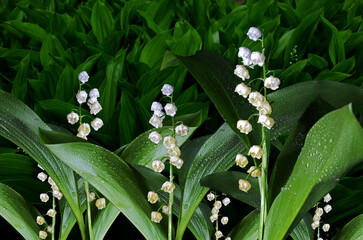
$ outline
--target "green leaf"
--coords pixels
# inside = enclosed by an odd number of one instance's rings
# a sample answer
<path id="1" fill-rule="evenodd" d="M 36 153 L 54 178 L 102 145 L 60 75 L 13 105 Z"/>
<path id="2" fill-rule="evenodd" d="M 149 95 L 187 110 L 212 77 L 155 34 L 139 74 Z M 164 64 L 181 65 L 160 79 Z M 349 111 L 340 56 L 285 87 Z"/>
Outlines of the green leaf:
<path id="1" fill-rule="evenodd" d="M 117 207 L 110 202 L 106 206 L 106 208 L 101 211 L 98 211 L 95 215 L 92 221 L 92 227 L 93 235 L 94 239 L 104 239 L 105 236 L 107 232 L 117 217 L 121 212 Z"/>
<path id="2" fill-rule="evenodd" d="M 260 219 L 259 215 L 259 211 L 255 210 L 254 210 L 243 219 L 239 224 L 234 227 L 228 236 L 232 239 L 247 240 L 254 240 L 258 239 L 259 219 Z"/>
<path id="3" fill-rule="evenodd" d="M 75 182 L 74 174 L 72 170 L 64 164 L 47 149 L 44 145 L 39 142 L 38 131 L 40 129 L 51 130 L 30 108 L 9 94 L 1 90 L 0 91 L 0 135 L 6 138 L 23 149 L 28 154 L 41 165 L 57 184 L 66 199 L 70 205 L 76 217 L 82 234 L 84 234 L 84 225 L 82 212 L 78 203 L 78 193 Z"/>
<path id="4" fill-rule="evenodd" d="M 135 226 L 147 239 L 166 239 L 166 222 L 159 224 L 151 223 L 150 216 L 152 209 L 146 198 L 147 194 L 145 190 L 140 187 L 138 180 L 131 168 L 119 157 L 106 149 L 99 146 L 87 143 L 78 143 L 74 142 L 68 143 L 57 143 L 48 142 L 47 147 L 58 157 L 91 184 L 120 210 Z M 42 131 L 41 136 L 47 136 L 48 132 Z"/>
<path id="5" fill-rule="evenodd" d="M 28 203 L 15 191 L 11 188 L 4 184 L 0 183 L 0 215 L 8 221 L 25 239 L 30 239 L 39 240 L 38 234 L 41 228 L 37 225 L 36 220 L 37 214 L 33 206 Z"/>
<path id="6" fill-rule="evenodd" d="M 353 219 L 346 225 L 344 227 L 338 234 L 333 237 L 333 240 L 362 240 L 363 232 L 363 227 L 362 229 L 363 221 L 363 214 L 361 214 Z"/>
<path id="7" fill-rule="evenodd" d="M 111 13 L 108 8 L 104 3 L 100 1 L 96 1 L 96 2 L 93 7 L 92 11 L 91 20 L 91 24 L 93 32 L 95 35 L 99 44 L 102 44 L 103 40 L 108 36 L 113 29 L 114 27 L 114 21 Z"/>
<path id="8" fill-rule="evenodd" d="M 166 156 L 167 156 L 167 150 L 163 145 L 162 141 L 156 145 L 148 139 L 149 134 L 153 131 L 157 131 L 163 136 L 172 135 L 172 131 L 170 126 L 166 126 L 161 128 L 156 129 L 152 129 L 140 135 L 130 143 L 122 153 L 120 157 L 129 163 L 141 165 L 146 167 L 151 168 L 151 164 L 153 160 L 159 159 L 159 160 Z M 191 135 L 197 128 L 195 127 L 190 127 L 188 135 L 184 137 L 176 136 L 176 139 L 178 143 L 178 146 L 182 146 L 183 144 Z"/>
<path id="9" fill-rule="evenodd" d="M 67 102 L 73 98 L 77 91 L 76 91 L 78 84 L 78 82 L 73 78 L 74 74 L 74 69 L 70 66 L 72 65 L 67 64 L 63 71 L 57 84 L 55 98 L 63 101 Z"/>
<path id="10" fill-rule="evenodd" d="M 30 68 L 30 56 L 29 54 L 23 58 L 19 64 L 18 70 L 13 82 L 11 93 L 13 95 L 19 99 L 25 102 L 27 101 L 28 90 L 27 81 L 27 75 L 29 74 Z"/>
<path id="11" fill-rule="evenodd" d="M 302 150 L 296 163 L 293 171 L 287 183 L 273 203 L 267 218 L 264 239 L 283 239 L 295 226 L 312 206 L 317 202 L 328 192 L 333 189 L 339 180 L 355 165 L 363 160 L 363 149 L 360 147 L 363 143 L 363 131 L 359 124 L 352 113 L 350 107 L 347 106 L 326 115 L 317 122 L 309 132 Z M 278 224 L 279 228 L 274 227 Z"/>
<path id="12" fill-rule="evenodd" d="M 292 233 L 290 234 L 293 239 L 296 240 L 309 240 L 314 239 L 314 231 L 311 227 L 313 216 L 312 218 L 311 214 L 307 214 L 299 223 L 294 229 Z"/>
<path id="13" fill-rule="evenodd" d="M 33 39 L 37 41 L 42 42 L 44 41 L 47 35 L 47 32 L 42 28 L 38 25 L 33 23 L 22 22 L 15 20 L 11 20 L 7 22 L 3 24 L 5 24 L 9 25 L 14 28 Z"/>
<path id="14" fill-rule="evenodd" d="M 341 35 L 337 28 L 332 24 L 325 18 L 322 16 L 320 16 L 322 22 L 330 28 L 332 33 L 331 39 L 329 45 L 329 55 L 332 62 L 335 65 L 340 62 L 344 60 L 345 60 L 345 52 L 344 43 Z"/>
<path id="15" fill-rule="evenodd" d="M 171 36 L 170 31 L 166 31 L 157 35 L 148 42 L 144 47 L 141 53 L 139 61 L 144 63 L 148 65 L 149 67 L 153 67 L 157 65 L 157 64 L 161 64 L 163 57 L 164 53 L 167 49 L 167 45 L 166 42 L 167 40 L 171 40 Z"/>
<path id="16" fill-rule="evenodd" d="M 64 58 L 65 54 L 65 52 L 61 43 L 58 38 L 51 34 L 48 34 L 46 38 L 44 39 L 40 52 L 40 59 L 43 66 L 44 67 L 50 63 L 55 57 L 59 57 Z"/>
<path id="17" fill-rule="evenodd" d="M 232 197 L 250 205 L 256 208 L 260 208 L 260 192 L 258 182 L 256 178 L 249 177 L 248 181 L 251 185 L 251 189 L 246 193 L 238 189 L 238 183 L 239 179 L 246 179 L 247 176 L 248 175 L 242 172 L 232 171 L 227 171 L 225 172 L 221 172 L 212 174 L 205 177 L 200 182 L 201 186 L 210 188 L 219 191 L 217 192 L 222 192 Z"/>
<path id="18" fill-rule="evenodd" d="M 213 173 L 225 171 L 229 169 L 234 163 L 234 159 L 237 153 L 244 152 L 248 149 L 228 125 L 225 124 L 205 142 L 196 155 L 186 177 L 181 206 L 183 206 L 179 217 L 178 227 L 176 237 L 176 239 L 182 239 L 185 230 L 195 210 L 209 189 L 200 186 L 200 180 L 204 177 Z"/>

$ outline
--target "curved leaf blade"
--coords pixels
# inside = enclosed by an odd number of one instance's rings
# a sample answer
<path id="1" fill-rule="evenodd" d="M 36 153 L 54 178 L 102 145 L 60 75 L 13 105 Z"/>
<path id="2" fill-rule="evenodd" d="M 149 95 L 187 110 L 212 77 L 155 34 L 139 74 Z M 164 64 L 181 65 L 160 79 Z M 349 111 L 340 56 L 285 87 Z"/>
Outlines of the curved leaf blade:
<path id="1" fill-rule="evenodd" d="M 249 214 L 238 224 L 233 228 L 229 235 L 232 239 L 247 240 L 254 240 L 258 239 L 258 235 L 259 223 L 260 216 L 259 211 L 255 210 Z"/>
<path id="2" fill-rule="evenodd" d="M 363 227 L 362 229 L 363 223 L 363 214 L 360 215 L 356 217 L 347 224 L 338 234 L 333 237 L 333 240 L 363 240 Z"/>
<path id="3" fill-rule="evenodd" d="M 268 240 L 283 239 L 296 225 L 310 208 L 328 192 L 336 186 L 338 180 L 344 176 L 352 167 L 363 160 L 363 130 L 353 115 L 349 106 L 347 106 L 327 114 L 316 123 L 309 132 L 303 148 L 292 173 L 282 192 L 277 197 L 273 203 L 267 218 L 264 239 Z M 279 228 L 274 227 L 278 224 Z"/>

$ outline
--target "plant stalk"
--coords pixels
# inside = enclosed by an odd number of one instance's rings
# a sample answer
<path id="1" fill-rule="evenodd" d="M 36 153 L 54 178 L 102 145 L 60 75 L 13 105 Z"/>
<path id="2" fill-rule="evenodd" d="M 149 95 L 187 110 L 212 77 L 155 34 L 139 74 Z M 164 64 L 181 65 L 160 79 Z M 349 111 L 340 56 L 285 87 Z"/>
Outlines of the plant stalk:
<path id="1" fill-rule="evenodd" d="M 173 205 L 173 201 L 174 195 L 172 191 L 169 195 L 169 210 L 168 227 L 168 240 L 172 240 L 173 238 L 172 234 L 173 230 L 173 226 L 172 221 L 173 213 L 172 209 Z M 173 169 L 172 164 L 170 164 L 170 169 L 169 180 L 172 184 L 173 182 Z M 175 137 L 175 124 L 174 117 L 172 117 L 172 137 L 176 138 Z M 171 97 L 171 103 L 173 103 L 173 94 Z"/>
<path id="2" fill-rule="evenodd" d="M 52 219 L 52 240 L 55 240 L 55 227 L 56 221 L 56 217 L 55 215 Z M 53 195 L 53 197 L 52 201 L 53 199 L 52 206 L 55 211 L 56 205 L 55 198 Z"/>
<path id="3" fill-rule="evenodd" d="M 84 182 L 86 194 L 87 202 L 87 212 L 88 222 L 89 236 L 90 240 L 93 240 L 92 227 L 91 209 L 90 205 L 89 192 L 89 188 L 88 181 L 85 180 Z"/>

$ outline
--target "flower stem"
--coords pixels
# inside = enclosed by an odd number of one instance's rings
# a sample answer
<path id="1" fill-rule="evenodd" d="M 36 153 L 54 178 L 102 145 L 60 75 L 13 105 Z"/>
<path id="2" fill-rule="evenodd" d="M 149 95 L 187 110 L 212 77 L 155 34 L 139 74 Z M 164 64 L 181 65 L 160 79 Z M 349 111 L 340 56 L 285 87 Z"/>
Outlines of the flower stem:
<path id="1" fill-rule="evenodd" d="M 55 215 L 52 219 L 52 240 L 55 240 L 55 227 L 56 221 L 56 217 Z M 55 211 L 56 206 L 55 197 L 53 196 L 53 201 L 52 205 L 53 204 L 52 206 Z"/>
<path id="2" fill-rule="evenodd" d="M 173 205 L 173 200 L 174 196 L 172 191 L 169 195 L 169 210 L 168 227 L 168 240 L 172 240 L 172 234 L 173 226 L 172 221 L 173 213 L 172 209 Z M 169 181 L 173 183 L 173 169 L 172 164 L 170 164 L 170 168 Z M 172 137 L 175 138 L 175 121 L 173 116 L 172 119 Z M 173 103 L 173 95 L 171 95 L 171 103 Z"/>
<path id="3" fill-rule="evenodd" d="M 89 188 L 88 181 L 85 180 L 84 182 L 86 194 L 87 202 L 87 211 L 88 223 L 89 235 L 89 239 L 92 240 L 93 240 L 92 227 L 91 209 L 90 205 L 89 192 Z"/>

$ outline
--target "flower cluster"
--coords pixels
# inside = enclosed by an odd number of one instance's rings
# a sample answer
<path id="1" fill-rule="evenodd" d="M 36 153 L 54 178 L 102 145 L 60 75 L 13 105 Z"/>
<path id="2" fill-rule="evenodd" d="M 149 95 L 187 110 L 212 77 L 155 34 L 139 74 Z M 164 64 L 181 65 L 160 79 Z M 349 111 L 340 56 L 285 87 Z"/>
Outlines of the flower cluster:
<path id="1" fill-rule="evenodd" d="M 210 221 L 213 223 L 216 222 L 217 224 L 220 214 L 221 216 L 220 211 L 224 204 L 225 207 L 226 206 L 232 201 L 227 197 L 223 197 L 225 198 L 221 201 L 217 200 L 217 196 L 218 197 L 215 193 L 211 192 L 207 195 L 207 200 L 210 201 L 214 201 L 213 207 L 211 211 Z M 217 239 L 223 237 L 223 233 L 216 227 L 216 230 L 215 235 Z M 228 223 L 229 219 L 227 216 L 222 216 L 220 221 L 221 221 L 222 224 L 225 225 Z M 226 238 L 226 240 L 231 240 L 230 236 Z"/>
<path id="2" fill-rule="evenodd" d="M 39 165 L 37 166 L 43 171 L 38 174 L 37 177 L 40 181 L 45 182 L 47 179 L 47 181 L 50 185 L 52 190 L 53 200 L 53 202 L 56 197 L 59 201 L 63 196 L 63 195 L 56 184 L 52 178 L 45 173 L 43 168 Z M 49 226 L 39 232 L 39 238 L 44 239 L 48 236 L 48 233 L 52 234 L 53 232 L 53 226 Z M 55 210 L 55 206 L 53 203 L 53 208 L 49 209 L 46 214 L 48 216 L 52 218 L 56 217 L 57 211 Z M 45 203 L 49 201 L 49 195 L 46 193 L 41 193 L 40 196 L 40 200 Z M 42 226 L 45 222 L 44 216 L 37 216 L 36 221 L 38 225 Z"/>
<path id="3" fill-rule="evenodd" d="M 148 139 L 155 144 L 162 142 L 164 146 L 167 150 L 168 156 L 164 159 L 169 160 L 170 164 L 174 166 L 178 169 L 180 169 L 184 162 L 180 157 L 181 156 L 181 152 L 176 139 L 175 136 L 176 135 L 183 137 L 187 135 L 189 131 L 189 127 L 181 123 L 172 129 L 173 133 L 172 135 L 168 135 L 163 137 L 158 131 L 153 131 L 149 133 Z M 163 121 L 166 115 L 167 115 L 173 118 L 177 112 L 177 108 L 172 100 L 172 95 L 174 90 L 172 85 L 166 84 L 161 89 L 162 94 L 170 98 L 171 102 L 166 104 L 163 108 L 161 103 L 156 101 L 152 103 L 151 108 L 153 114 L 149 122 L 153 127 L 158 128 L 163 127 Z M 160 160 L 154 160 L 151 164 L 154 171 L 159 173 L 163 171 L 165 167 L 164 161 Z M 174 183 L 171 181 L 167 181 L 162 185 L 161 190 L 169 194 L 174 191 L 175 187 Z M 159 199 L 157 192 L 149 191 L 147 198 L 150 203 L 155 204 Z M 153 211 L 151 215 L 151 221 L 158 223 L 162 220 L 162 214 L 157 211 Z M 162 205 L 162 212 L 168 215 L 170 214 L 170 210 L 168 205 Z"/>
<path id="4" fill-rule="evenodd" d="M 90 109 L 90 114 L 97 115 L 102 109 L 102 107 L 98 101 L 100 94 L 97 88 L 94 88 L 89 91 L 89 95 L 85 90 L 82 90 L 82 85 L 88 82 L 89 76 L 86 71 L 82 71 L 84 72 L 79 73 L 78 78 L 80 82 L 79 86 L 79 90 L 76 96 L 77 101 L 79 104 L 79 114 L 73 111 L 67 115 L 68 124 L 69 123 L 73 125 L 79 121 L 81 122 L 78 128 L 78 132 L 77 136 L 86 140 L 88 135 L 90 134 L 91 128 L 88 123 L 82 123 L 81 105 L 87 102 L 87 104 Z M 91 123 L 91 125 L 95 131 L 99 130 L 103 126 L 103 122 L 101 118 L 95 117 Z"/>
<path id="5" fill-rule="evenodd" d="M 318 240 L 322 240 L 322 238 L 320 238 L 320 234 L 319 229 L 321 218 L 324 212 L 328 213 L 332 210 L 332 206 L 330 204 L 326 204 L 323 209 L 319 207 L 319 203 L 314 206 L 316 208 L 315 213 L 313 217 L 313 222 L 311 225 L 312 229 L 314 229 L 318 228 Z M 325 232 L 328 232 L 330 228 L 330 224 L 326 223 L 322 226 L 322 230 Z M 328 203 L 332 198 L 330 194 L 328 193 L 323 198 L 325 203 Z"/>
<path id="6" fill-rule="evenodd" d="M 253 116 L 258 115 L 258 122 L 264 127 L 270 129 L 274 126 L 274 121 L 270 116 L 272 109 L 270 104 L 266 99 L 266 97 L 257 91 L 253 91 L 248 85 L 242 82 L 237 85 L 235 89 L 236 93 L 247 99 L 250 104 L 255 107 L 259 114 L 253 114 L 250 118 Z M 237 65 L 233 73 L 244 81 L 250 78 L 249 72 L 246 67 L 253 68 L 257 65 L 264 68 L 265 58 L 263 53 L 264 49 L 260 52 L 251 52 L 251 50 L 246 47 L 240 47 L 238 53 L 238 57 L 242 58 L 243 65 Z M 264 87 L 273 90 L 278 89 L 280 82 L 278 78 L 271 76 L 268 77 L 260 80 L 264 80 Z M 247 120 L 239 120 L 237 123 L 237 129 L 244 134 L 249 134 L 253 129 L 252 124 Z M 258 145 L 253 145 L 249 150 L 247 154 L 248 155 L 255 159 L 261 159 L 265 151 Z M 262 42 L 261 38 L 262 34 L 260 30 L 255 27 L 251 27 L 247 34 L 250 39 L 254 41 L 258 40 Z M 238 154 L 235 159 L 236 165 L 242 168 L 246 167 L 248 165 L 248 161 L 247 157 L 241 154 Z M 247 172 L 250 176 L 258 178 L 261 174 L 261 168 L 258 166 L 251 166 Z M 251 184 L 247 180 L 248 176 L 246 180 L 242 179 L 239 180 L 239 190 L 246 192 L 251 188 Z"/>

